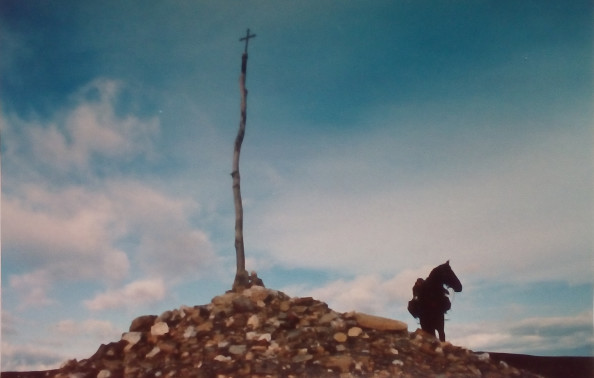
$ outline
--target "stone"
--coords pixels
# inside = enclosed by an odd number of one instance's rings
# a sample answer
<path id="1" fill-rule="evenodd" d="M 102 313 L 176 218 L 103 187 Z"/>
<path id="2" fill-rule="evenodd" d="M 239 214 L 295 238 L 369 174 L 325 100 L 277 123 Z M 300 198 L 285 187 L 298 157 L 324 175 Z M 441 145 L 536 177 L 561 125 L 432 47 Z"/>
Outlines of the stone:
<path id="1" fill-rule="evenodd" d="M 111 372 L 108 370 L 105 369 L 98 372 L 100 373 L 97 374 L 97 378 L 107 378 L 111 377 Z"/>
<path id="2" fill-rule="evenodd" d="M 121 340 L 127 341 L 128 345 L 124 348 L 124 352 L 127 352 L 135 345 L 140 341 L 142 337 L 142 333 L 140 332 L 129 332 L 123 334 Z"/>
<path id="3" fill-rule="evenodd" d="M 173 318 L 173 312 L 169 310 L 168 310 L 164 312 L 156 319 L 156 322 L 166 322 Z"/>
<path id="4" fill-rule="evenodd" d="M 253 312 L 256 310 L 256 306 L 254 302 L 248 298 L 244 296 L 240 296 L 235 298 L 232 300 L 233 309 L 237 312 L 243 313 L 248 312 Z"/>
<path id="5" fill-rule="evenodd" d="M 255 329 L 259 328 L 260 324 L 260 321 L 258 315 L 254 314 L 250 316 L 250 317 L 247 321 L 247 326 L 251 328 L 251 329 Z"/>
<path id="6" fill-rule="evenodd" d="M 334 340 L 340 343 L 343 343 L 347 341 L 348 337 L 345 333 L 341 332 L 338 332 L 333 335 Z"/>
<path id="7" fill-rule="evenodd" d="M 347 335 L 350 337 L 357 337 L 362 334 L 363 330 L 359 327 L 353 327 L 349 329 Z"/>
<path id="8" fill-rule="evenodd" d="M 309 354 L 298 354 L 292 358 L 292 362 L 297 363 L 298 363 L 310 360 L 313 358 L 313 355 Z"/>
<path id="9" fill-rule="evenodd" d="M 195 327 L 196 332 L 208 332 L 212 330 L 214 326 L 212 322 L 213 321 L 207 321 Z"/>
<path id="10" fill-rule="evenodd" d="M 334 312 L 330 312 L 323 315 L 319 318 L 318 323 L 323 324 L 327 324 L 334 320 L 338 317 L 338 314 Z"/>
<path id="11" fill-rule="evenodd" d="M 169 331 L 169 327 L 167 323 L 163 322 L 156 322 L 151 328 L 151 335 L 156 336 L 161 336 L 167 334 Z"/>
<path id="12" fill-rule="evenodd" d="M 291 305 L 289 301 L 285 301 L 281 303 L 279 307 L 280 311 L 286 312 L 290 309 Z"/>
<path id="13" fill-rule="evenodd" d="M 345 373 L 349 372 L 352 364 L 353 366 L 353 357 L 346 355 L 339 355 L 337 356 L 329 356 L 322 359 L 322 364 L 326 367 L 340 370 L 340 372 Z"/>
<path id="14" fill-rule="evenodd" d="M 157 346 L 160 350 L 161 351 L 168 354 L 173 353 L 177 348 L 176 344 L 174 342 L 166 341 L 160 341 Z"/>
<path id="15" fill-rule="evenodd" d="M 185 329 L 183 336 L 185 339 L 193 337 L 196 335 L 196 330 L 194 326 L 192 324 Z"/>
<path id="16" fill-rule="evenodd" d="M 247 349 L 247 346 L 245 345 L 231 345 L 229 348 L 229 353 L 236 355 L 241 355 L 245 353 Z"/>
<path id="17" fill-rule="evenodd" d="M 211 304 L 218 308 L 230 307 L 234 299 L 237 298 L 238 294 L 233 292 L 229 292 L 219 296 L 215 297 L 211 300 Z"/>
<path id="18" fill-rule="evenodd" d="M 392 331 L 403 332 L 407 331 L 407 324 L 403 322 L 396 320 L 367 314 L 363 313 L 355 313 L 354 316 L 356 320 L 358 325 L 364 328 L 368 328 L 383 331 Z"/>
<path id="19" fill-rule="evenodd" d="M 292 307 L 294 308 L 292 308 L 295 313 L 300 314 L 304 313 L 308 308 L 307 306 L 299 305 L 295 306 Z"/>
<path id="20" fill-rule="evenodd" d="M 130 333 L 131 332 L 148 332 L 155 321 L 157 317 L 156 315 L 147 315 L 143 316 L 140 316 L 134 319 L 131 324 L 129 328 Z"/>
<path id="21" fill-rule="evenodd" d="M 330 322 L 331 327 L 334 329 L 338 330 L 342 330 L 346 328 L 346 324 L 345 320 L 340 318 L 336 318 Z"/>
<path id="22" fill-rule="evenodd" d="M 147 358 L 151 358 L 155 356 L 160 352 L 160 348 L 156 346 L 144 357 Z"/>
<path id="23" fill-rule="evenodd" d="M 316 301 L 311 297 L 303 297 L 299 298 L 295 298 L 293 299 L 293 303 L 298 306 L 304 306 L 308 307 L 315 303 Z"/>
<path id="24" fill-rule="evenodd" d="M 279 345 L 276 341 L 271 341 L 265 353 L 266 357 L 267 355 L 268 357 L 273 355 L 273 353 L 276 353 L 281 350 L 280 346 Z"/>
<path id="25" fill-rule="evenodd" d="M 235 318 L 233 317 L 228 317 L 230 318 L 225 319 L 225 326 L 227 327 L 231 327 L 235 322 Z"/>
<path id="26" fill-rule="evenodd" d="M 229 356 L 217 355 L 214 359 L 215 361 L 224 362 L 228 362 L 232 361 L 232 358 Z"/>
<path id="27" fill-rule="evenodd" d="M 263 301 L 267 299 L 272 293 L 264 287 L 262 286 L 252 286 L 252 287 L 243 291 L 242 295 L 243 295 L 250 298 L 253 302 Z"/>
<path id="28" fill-rule="evenodd" d="M 186 315 L 192 313 L 194 310 L 190 307 L 186 305 L 181 305 L 179 309 L 179 314 L 180 318 L 184 319 Z"/>
<path id="29" fill-rule="evenodd" d="M 252 271 L 250 274 L 249 279 L 250 283 L 252 286 L 253 287 L 260 287 L 264 288 L 264 284 L 262 279 L 260 279 L 255 271 Z"/>
<path id="30" fill-rule="evenodd" d="M 121 340 L 125 340 L 128 344 L 129 346 L 133 346 L 141 340 L 142 334 L 141 332 L 129 332 L 122 334 Z"/>

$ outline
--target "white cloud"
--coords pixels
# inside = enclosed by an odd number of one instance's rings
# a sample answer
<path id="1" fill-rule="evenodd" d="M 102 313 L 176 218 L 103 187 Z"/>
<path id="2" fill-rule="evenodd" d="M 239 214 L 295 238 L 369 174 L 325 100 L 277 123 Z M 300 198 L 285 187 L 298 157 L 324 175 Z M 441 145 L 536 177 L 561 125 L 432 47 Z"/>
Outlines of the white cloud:
<path id="1" fill-rule="evenodd" d="M 122 85 L 114 80 L 99 79 L 84 87 L 75 97 L 73 102 L 77 104 L 75 108 L 67 112 L 59 122 L 43 125 L 30 124 L 28 128 L 28 142 L 32 147 L 33 155 L 37 162 L 45 167 L 59 172 L 84 171 L 88 169 L 91 159 L 96 156 L 109 158 L 124 159 L 140 155 L 150 156 L 152 152 L 152 140 L 157 134 L 159 130 L 159 124 L 157 119 L 142 120 L 134 116 L 121 117 L 116 114 L 115 107 Z M 88 97 L 95 97 L 89 101 Z"/>
<path id="2" fill-rule="evenodd" d="M 594 349 L 594 336 L 593 315 L 591 311 L 574 315 L 551 317 L 534 317 L 506 323 L 478 323 L 467 325 L 455 325 L 451 334 L 458 335 L 450 341 L 457 345 L 462 345 L 475 350 L 481 350 L 497 352 L 518 353 L 529 353 L 547 355 L 565 352 L 571 354 L 577 351 L 590 352 Z"/>
<path id="3" fill-rule="evenodd" d="M 257 249 L 281 265 L 331 270 L 351 274 L 385 274 L 420 265 L 437 264 L 449 258 L 455 261 L 459 271 L 477 278 L 504 277 L 519 280 L 563 279 L 578 282 L 591 281 L 591 197 L 586 184 L 591 181 L 591 167 L 582 163 L 588 151 L 581 131 L 569 130 L 544 133 L 528 141 L 519 141 L 484 156 L 474 150 L 482 148 L 483 140 L 468 146 L 453 142 L 434 153 L 430 151 L 426 157 L 399 161 L 400 149 L 417 141 L 401 141 L 386 132 L 375 133 L 358 141 L 340 141 L 313 156 L 285 177 L 284 186 L 271 198 L 254 205 L 247 228 Z M 385 146 L 391 144 L 395 155 Z M 442 160 L 453 160 L 446 165 Z"/>
<path id="4" fill-rule="evenodd" d="M 51 304 L 50 292 L 55 281 L 80 280 L 99 281 L 111 287 L 118 285 L 131 274 L 131 263 L 143 272 L 172 281 L 183 279 L 191 274 L 198 275 L 208 272 L 215 259 L 209 236 L 190 222 L 200 209 L 195 199 L 180 195 L 177 189 L 159 190 L 154 182 L 144 182 L 138 179 L 125 179 L 116 174 L 102 175 L 117 172 L 120 166 L 136 158 L 154 155 L 154 137 L 159 131 L 158 119 L 145 119 L 116 111 L 124 86 L 119 82 L 108 80 L 95 80 L 72 97 L 73 107 L 56 112 L 52 119 L 44 122 L 23 120 L 3 115 L 0 120 L 4 138 L 9 135 L 11 143 L 6 143 L 4 167 L 11 173 L 3 183 L 2 207 L 4 221 L 2 227 L 4 260 L 24 267 L 25 271 L 10 275 L 13 288 L 18 291 L 24 306 Z M 94 157 L 101 157 L 101 165 L 93 166 Z"/>
<path id="5" fill-rule="evenodd" d="M 564 317 L 560 316 L 554 317 L 535 317 L 519 320 L 510 327 L 510 331 L 518 335 L 527 335 L 536 334 L 547 337 L 557 337 L 587 330 L 589 330 L 590 336 L 593 336 L 594 326 L 593 322 L 594 320 L 592 312 L 585 312 L 572 317 Z"/>
<path id="6" fill-rule="evenodd" d="M 54 300 L 50 299 L 47 292 L 48 288 L 50 287 L 51 279 L 48 273 L 43 270 L 38 270 L 33 272 L 19 275 L 14 275 L 10 277 L 10 288 L 16 292 L 20 299 L 21 304 L 20 305 L 21 308 L 32 307 L 46 306 L 54 303 Z"/>
<path id="7" fill-rule="evenodd" d="M 198 203 L 188 198 L 175 198 L 134 182 L 124 182 L 120 181 L 108 185 L 107 191 L 114 200 L 118 218 L 126 222 L 126 226 L 129 232 L 138 234 L 139 243 L 136 249 L 138 263 L 148 274 L 163 276 L 170 279 L 181 278 L 189 274 L 198 275 L 207 272 L 215 261 L 215 256 L 209 237 L 204 231 L 194 228 L 190 223 L 190 219 L 199 209 Z"/>
<path id="8" fill-rule="evenodd" d="M 60 351 L 50 346 L 39 346 L 38 343 L 26 345 L 13 345 L 2 341 L 2 371 L 37 371 L 53 369 L 59 367 L 60 363 L 66 360 L 68 357 Z"/>
<path id="9" fill-rule="evenodd" d="M 198 275 L 205 272 L 215 261 L 213 252 L 207 236 L 202 231 L 196 230 L 178 230 L 166 229 L 154 234 L 144 234 L 139 247 L 140 252 L 139 257 L 140 263 L 144 270 L 152 274 L 160 273 L 172 279 L 176 277 L 180 278 L 185 277 L 191 274 Z"/>
<path id="10" fill-rule="evenodd" d="M 81 321 L 77 321 L 72 319 L 66 319 L 58 322 L 55 326 L 55 331 L 66 338 L 73 337 L 80 337 L 91 338 L 95 340 L 100 340 L 104 343 L 110 340 L 116 339 L 121 335 L 122 331 L 117 328 L 109 321 L 94 319 L 86 319 Z"/>
<path id="11" fill-rule="evenodd" d="M 54 302 L 47 296 L 55 281 L 98 280 L 108 283 L 121 281 L 128 273 L 129 263 L 127 255 L 114 244 L 122 233 L 119 222 L 114 215 L 110 201 L 104 196 L 89 192 L 79 187 L 68 188 L 57 192 L 45 191 L 42 186 L 34 187 L 24 185 L 18 197 L 3 195 L 3 253 L 6 260 L 19 261 L 32 271 L 10 276 L 11 287 L 18 291 L 22 306 L 46 305 Z"/>
<path id="12" fill-rule="evenodd" d="M 80 187 L 67 188 L 57 192 L 52 192 L 39 187 L 23 186 L 19 197 L 5 195 L 3 199 L 3 212 L 6 220 L 3 224 L 4 240 L 7 254 L 11 256 L 14 250 L 19 250 L 20 254 L 24 255 L 32 266 L 43 267 L 58 274 L 68 274 L 74 278 L 105 277 L 114 280 L 122 279 L 128 269 L 128 262 L 125 254 L 113 245 L 114 240 L 121 236 L 123 231 L 119 222 L 114 216 L 113 205 L 108 198 L 100 194 L 90 192 Z"/>
<path id="13" fill-rule="evenodd" d="M 59 367 L 64 361 L 74 358 L 80 359 L 90 357 L 100 344 L 119 340 L 122 331 L 106 320 L 92 319 L 76 320 L 66 319 L 48 326 L 36 322 L 34 327 L 25 320 L 19 322 L 18 331 L 22 337 L 3 337 L 2 344 L 2 371 L 30 371 L 54 369 Z M 32 328 L 32 333 L 28 332 Z"/>
<path id="14" fill-rule="evenodd" d="M 335 310 L 345 312 L 353 310 L 388 316 L 397 308 L 405 309 L 408 301 L 412 298 L 412 287 L 417 278 L 425 278 L 434 266 L 423 266 L 415 269 L 407 269 L 391 275 L 367 274 L 356 276 L 349 280 L 343 279 L 335 280 L 318 287 L 300 286 L 286 288 L 285 290 L 292 295 L 312 296 L 326 302 Z"/>
<path id="15" fill-rule="evenodd" d="M 18 327 L 20 324 L 20 319 L 5 309 L 1 310 L 1 333 L 3 336 L 16 334 Z"/>
<path id="16" fill-rule="evenodd" d="M 84 302 L 86 307 L 91 310 L 96 311 L 109 309 L 126 308 L 134 307 L 145 304 L 152 303 L 162 300 L 165 296 L 166 290 L 164 283 L 162 279 L 149 279 L 130 283 L 119 289 L 109 290 L 103 293 L 97 295 L 92 299 Z"/>
<path id="17" fill-rule="evenodd" d="M 197 211 L 197 204 L 190 199 L 176 198 L 138 182 L 130 181 L 113 181 L 92 189 L 81 186 L 52 190 L 24 185 L 18 196 L 3 196 L 3 231 L 4 253 L 7 258 L 22 260 L 25 265 L 35 270 L 37 276 L 46 278 L 43 285 L 34 285 L 28 272 L 13 277 L 28 304 L 32 304 L 35 296 L 39 304 L 50 303 L 45 295 L 55 280 L 98 280 L 110 285 L 117 284 L 128 276 L 132 259 L 146 273 L 175 281 L 191 275 L 195 276 L 209 272 L 216 260 L 208 235 L 192 226 L 190 219 Z M 129 237 L 137 242 L 128 243 L 125 251 L 119 247 L 119 242 Z M 31 290 L 27 295 L 24 291 L 27 287 Z"/>

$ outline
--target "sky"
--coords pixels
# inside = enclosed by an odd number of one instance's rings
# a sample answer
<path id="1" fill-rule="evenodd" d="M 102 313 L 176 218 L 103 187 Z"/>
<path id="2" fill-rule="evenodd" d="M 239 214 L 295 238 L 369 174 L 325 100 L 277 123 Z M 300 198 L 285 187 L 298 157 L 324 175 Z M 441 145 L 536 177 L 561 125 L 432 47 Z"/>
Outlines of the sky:
<path id="1" fill-rule="evenodd" d="M 240 163 L 247 269 L 257 271 L 267 287 L 295 296 L 313 296 L 341 312 L 355 310 L 403 320 L 412 332 L 420 325 L 405 309 L 415 280 L 448 259 L 464 287 L 454 295 L 446 323 L 446 338 L 471 350 L 549 355 L 594 355 L 593 308 L 592 5 L 590 1 L 334 1 L 52 1 L 0 0 L 0 110 L 2 179 L 2 370 L 49 369 L 69 359 L 90 357 L 102 343 L 117 341 L 137 316 L 206 303 L 231 288 L 235 272 L 234 215 L 231 173 L 233 145 L 239 124 L 240 100 L 238 81 L 247 27 L 257 36 L 249 42 L 247 124 Z"/>

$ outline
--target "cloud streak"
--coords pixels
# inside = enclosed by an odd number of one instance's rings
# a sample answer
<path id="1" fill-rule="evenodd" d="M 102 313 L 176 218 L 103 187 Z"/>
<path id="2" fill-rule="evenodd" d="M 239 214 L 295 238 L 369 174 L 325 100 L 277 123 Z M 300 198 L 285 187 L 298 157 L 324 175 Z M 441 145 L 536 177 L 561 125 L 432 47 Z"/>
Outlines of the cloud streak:
<path id="1" fill-rule="evenodd" d="M 546 317 L 536 317 L 492 325 L 484 324 L 477 324 L 466 326 L 455 326 L 453 332 L 459 335 L 451 341 L 458 345 L 465 345 L 475 350 L 493 351 L 509 353 L 529 353 L 541 355 L 553 355 L 561 350 L 568 354 L 592 355 L 594 340 L 594 332 L 592 322 L 593 315 L 591 311 L 572 316 Z"/>
<path id="2" fill-rule="evenodd" d="M 69 281 L 101 282 L 110 287 L 119 285 L 133 275 L 143 274 L 167 280 L 168 284 L 209 272 L 217 261 L 208 234 L 194 226 L 190 220 L 201 210 L 198 203 L 189 197 L 167 192 L 153 183 L 132 177 L 123 179 L 118 171 L 130 161 L 150 155 L 155 159 L 153 137 L 160 131 L 157 119 L 142 119 L 115 109 L 125 88 L 120 82 L 102 79 L 94 81 L 80 90 L 74 98 L 72 108 L 58 111 L 53 119 L 32 123 L 12 117 L 2 116 L 2 127 L 12 138 L 4 161 L 9 163 L 10 175 L 3 181 L 3 260 L 17 262 L 28 272 L 10 275 L 10 287 L 18 292 L 22 306 L 46 306 L 54 303 L 50 293 L 55 283 Z M 104 159 L 113 163 L 109 177 L 104 179 L 105 170 L 96 166 L 111 167 Z M 56 174 L 61 180 L 49 179 Z M 33 155 L 25 154 L 30 148 Z M 14 125 L 26 126 L 22 130 Z"/>
<path id="3" fill-rule="evenodd" d="M 2 371 L 13 371 L 47 370 L 55 368 L 67 360 L 74 358 L 80 359 L 89 357 L 88 353 L 92 353 L 100 344 L 118 340 L 123 332 L 108 321 L 91 318 L 81 320 L 65 319 L 50 324 L 40 326 L 37 322 L 34 327 L 26 321 L 17 321 L 19 327 L 14 331 L 24 337 L 25 342 L 12 343 L 6 342 L 3 337 L 2 348 Z M 85 340 L 77 345 L 73 340 Z M 28 333 L 28 329 L 33 330 L 33 334 Z M 3 320 L 5 316 L 3 311 Z"/>
<path id="4" fill-rule="evenodd" d="M 117 161 L 121 164 L 135 158 L 154 158 L 153 141 L 158 135 L 160 126 L 157 118 L 144 119 L 132 114 L 118 114 L 116 107 L 121 101 L 124 85 L 116 81 L 105 79 L 97 79 L 82 88 L 72 99 L 72 108 L 54 112 L 53 122 L 26 121 L 18 119 L 10 119 L 10 124 L 16 124 L 19 130 L 7 130 L 12 135 L 22 132 L 24 137 L 14 139 L 13 144 L 7 148 L 7 154 L 12 158 L 20 158 L 32 159 L 31 164 L 36 164 L 48 173 L 61 175 L 86 174 L 91 169 L 105 168 L 105 160 Z M 96 163 L 103 162 L 102 166 Z"/>
<path id="5" fill-rule="evenodd" d="M 356 145 L 323 152 L 294 171 L 292 176 L 284 175 L 284 183 L 269 200 L 261 200 L 253 217 L 256 226 L 249 232 L 258 233 L 254 239 L 258 248 L 280 264 L 362 273 L 383 272 L 438 262 L 456 254 L 459 270 L 484 277 L 509 276 L 509 268 L 513 269 L 512 279 L 529 280 L 568 278 L 582 282 L 590 280 L 590 268 L 582 264 L 590 252 L 589 242 L 592 220 L 583 203 L 591 203 L 586 184 L 591 181 L 591 167 L 580 163 L 585 156 L 583 143 L 589 132 L 582 130 L 564 132 L 545 132 L 526 144 L 509 146 L 498 154 L 465 161 L 461 155 L 466 153 L 455 148 L 470 148 L 452 143 L 448 157 L 459 160 L 455 167 L 440 171 L 441 161 L 431 162 L 434 166 L 404 179 L 402 172 L 414 168 L 405 162 L 390 163 L 390 153 L 378 157 L 374 146 L 385 144 L 386 135 L 381 133 Z M 363 157 L 367 150 L 374 158 Z M 396 146 L 403 142 L 393 141 Z"/>
<path id="6" fill-rule="evenodd" d="M 97 295 L 93 298 L 84 302 L 85 306 L 90 310 L 95 311 L 125 308 L 129 308 L 146 304 L 150 304 L 162 300 L 167 292 L 163 280 L 159 279 L 145 280 L 132 282 L 119 289 L 111 290 Z"/>

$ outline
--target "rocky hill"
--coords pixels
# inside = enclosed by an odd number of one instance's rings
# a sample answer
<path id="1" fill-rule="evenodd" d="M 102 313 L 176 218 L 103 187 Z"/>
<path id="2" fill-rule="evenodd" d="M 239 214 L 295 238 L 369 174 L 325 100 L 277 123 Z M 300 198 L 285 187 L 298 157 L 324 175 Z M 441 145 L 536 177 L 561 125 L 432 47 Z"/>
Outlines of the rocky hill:
<path id="1" fill-rule="evenodd" d="M 94 355 L 81 361 L 73 360 L 66 362 L 60 369 L 41 373 L 35 376 L 68 378 L 149 377 L 425 377 L 536 377 L 537 375 L 494 360 L 486 353 L 478 354 L 464 348 L 441 342 L 419 330 L 409 333 L 406 324 L 399 321 L 356 312 L 339 313 L 330 309 L 326 303 L 310 298 L 292 298 L 281 292 L 254 285 L 241 293 L 230 292 L 216 297 L 207 305 L 180 308 L 157 315 L 140 316 L 132 321 L 129 331 L 122 335 L 121 340 L 100 346 Z"/>

